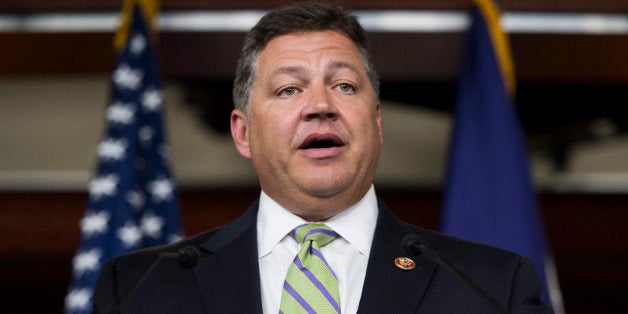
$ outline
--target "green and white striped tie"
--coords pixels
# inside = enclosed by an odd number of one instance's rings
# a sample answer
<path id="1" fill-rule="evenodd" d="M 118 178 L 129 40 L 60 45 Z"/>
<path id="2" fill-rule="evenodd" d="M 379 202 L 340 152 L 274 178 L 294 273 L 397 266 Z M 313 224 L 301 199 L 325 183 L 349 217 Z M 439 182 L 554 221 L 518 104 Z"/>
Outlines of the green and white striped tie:
<path id="1" fill-rule="evenodd" d="M 321 253 L 319 249 L 340 236 L 324 224 L 304 224 L 292 230 L 291 234 L 302 246 L 288 270 L 283 288 L 279 314 L 308 313 L 340 313 L 340 301 L 337 277 Z"/>

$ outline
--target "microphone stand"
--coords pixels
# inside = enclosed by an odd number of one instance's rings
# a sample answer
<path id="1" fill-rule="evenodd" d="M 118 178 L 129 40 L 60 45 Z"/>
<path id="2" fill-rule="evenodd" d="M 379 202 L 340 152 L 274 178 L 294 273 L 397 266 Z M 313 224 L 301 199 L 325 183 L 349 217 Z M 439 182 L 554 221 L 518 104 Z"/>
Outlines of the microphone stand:
<path id="1" fill-rule="evenodd" d="M 492 306 L 491 307 L 500 313 L 504 314 L 508 313 L 501 303 L 481 287 L 468 276 L 444 258 L 437 252 L 428 247 L 424 242 L 421 237 L 415 234 L 409 234 L 402 241 L 403 244 L 402 249 L 407 253 L 411 255 L 418 255 L 422 253 L 429 259 L 436 263 L 444 268 L 465 285 L 469 288 L 477 293 Z"/>
<path id="2" fill-rule="evenodd" d="M 118 313 L 123 307 L 126 302 L 144 282 L 160 263 L 165 259 L 176 259 L 184 268 L 193 268 L 203 256 L 197 248 L 190 246 L 181 248 L 178 252 L 160 252 L 156 258 L 151 263 L 142 273 L 130 288 L 124 293 L 119 302 L 108 311 L 106 312 L 113 314 Z"/>

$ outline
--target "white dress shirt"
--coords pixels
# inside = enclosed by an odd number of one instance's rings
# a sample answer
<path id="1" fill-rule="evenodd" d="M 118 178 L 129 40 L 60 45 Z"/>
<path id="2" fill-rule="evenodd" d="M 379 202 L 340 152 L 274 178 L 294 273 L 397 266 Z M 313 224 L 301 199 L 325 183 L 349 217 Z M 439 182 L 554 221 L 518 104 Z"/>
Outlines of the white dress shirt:
<path id="1" fill-rule="evenodd" d="M 357 311 L 366 274 L 366 270 L 378 214 L 378 207 L 374 187 L 372 186 L 359 202 L 331 218 L 323 222 L 341 236 L 321 249 L 322 253 L 338 277 L 341 312 L 349 314 Z M 258 247 L 258 259 L 259 265 L 263 312 L 269 314 L 277 314 L 279 310 L 284 280 L 289 267 L 299 250 L 301 245 L 288 234 L 294 228 L 305 223 L 303 219 L 287 211 L 262 191 L 260 198 L 257 225 Z"/>

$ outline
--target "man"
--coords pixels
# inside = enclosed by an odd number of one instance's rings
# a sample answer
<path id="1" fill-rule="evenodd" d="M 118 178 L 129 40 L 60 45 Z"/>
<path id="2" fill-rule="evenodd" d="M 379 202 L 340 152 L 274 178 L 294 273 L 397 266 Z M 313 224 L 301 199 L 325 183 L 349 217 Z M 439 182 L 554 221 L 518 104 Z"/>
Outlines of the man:
<path id="1" fill-rule="evenodd" d="M 540 284 L 531 262 L 525 258 L 506 251 L 437 234 L 399 221 L 377 197 L 372 184 L 383 140 L 377 76 L 367 50 L 365 33 L 355 18 L 332 4 L 297 4 L 280 8 L 269 13 L 247 34 L 238 66 L 234 87 L 235 108 L 231 116 L 232 135 L 239 154 L 253 161 L 262 190 L 260 198 L 242 217 L 228 225 L 173 245 L 137 252 L 109 261 L 102 271 L 94 298 L 96 312 L 120 311 L 126 313 L 297 313 L 316 309 L 320 300 L 327 308 L 318 312 L 367 313 L 490 313 L 500 306 L 512 313 L 546 313 L 552 311 L 539 300 Z M 478 292 L 466 286 L 449 271 L 422 255 L 410 256 L 402 249 L 402 240 L 409 234 L 417 235 L 474 281 L 500 304 L 496 307 Z M 185 268 L 173 260 L 163 260 L 132 294 L 126 294 L 160 252 L 173 252 L 189 246 L 197 248 L 202 256 L 193 268 Z M 330 235 L 329 244 L 297 243 L 308 236 L 292 230 L 302 225 L 314 226 L 316 232 Z M 318 275 L 316 266 L 301 266 L 307 260 L 324 265 L 324 275 Z M 294 276 L 309 279 L 308 283 L 295 282 Z M 310 285 L 319 290 L 301 292 Z M 309 301 L 313 293 L 319 301 Z M 324 225 L 306 225 L 318 221 Z"/>

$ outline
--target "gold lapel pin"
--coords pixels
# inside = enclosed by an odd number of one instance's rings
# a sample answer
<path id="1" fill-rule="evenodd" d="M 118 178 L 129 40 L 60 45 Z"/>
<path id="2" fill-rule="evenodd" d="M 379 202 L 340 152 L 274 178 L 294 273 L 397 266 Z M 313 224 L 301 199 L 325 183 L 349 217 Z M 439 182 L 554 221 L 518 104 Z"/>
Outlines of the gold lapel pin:
<path id="1" fill-rule="evenodd" d="M 394 262 L 397 267 L 403 270 L 411 270 L 415 268 L 416 266 L 415 262 L 411 259 L 406 257 L 397 257 Z"/>

